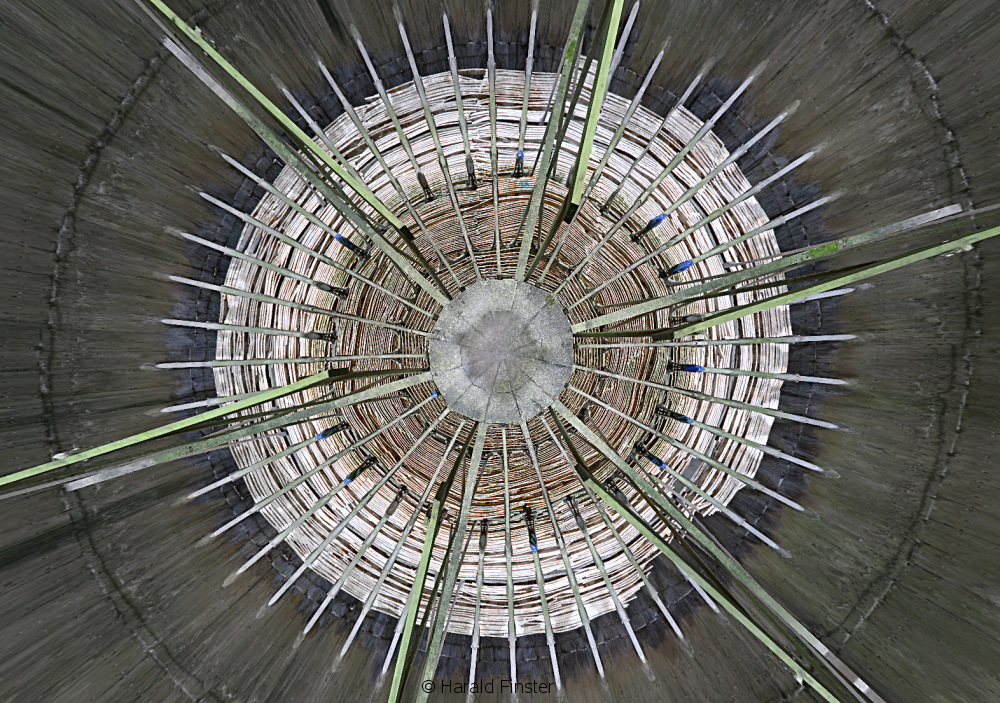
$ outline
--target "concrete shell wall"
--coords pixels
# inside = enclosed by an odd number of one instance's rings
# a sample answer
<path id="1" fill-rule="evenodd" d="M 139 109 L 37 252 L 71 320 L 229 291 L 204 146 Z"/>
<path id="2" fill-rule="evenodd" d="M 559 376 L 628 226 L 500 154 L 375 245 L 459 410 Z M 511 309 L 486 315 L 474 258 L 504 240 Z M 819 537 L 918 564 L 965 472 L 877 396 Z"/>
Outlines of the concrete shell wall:
<path id="1" fill-rule="evenodd" d="M 4 473 L 160 424 L 159 408 L 204 389 L 205 378 L 166 375 L 143 367 L 184 354 L 203 359 L 157 321 L 212 302 L 190 299 L 166 274 L 224 276 L 224 261 L 209 261 L 163 231 L 164 223 L 221 236 L 236 227 L 192 194 L 191 185 L 251 206 L 255 197 L 207 147 L 211 144 L 247 161 L 265 156 L 254 136 L 164 52 L 134 4 L 104 0 L 82 3 L 5 0 L 0 7 L 3 31 L 0 77 L 2 303 L 0 307 L 0 447 Z M 849 432 L 819 431 L 801 440 L 817 462 L 841 473 L 838 481 L 810 480 L 802 490 L 819 523 L 781 512 L 772 528 L 795 559 L 746 553 L 751 571 L 890 701 L 989 701 L 1000 697 L 997 675 L 999 480 L 993 466 L 998 428 L 1000 245 L 994 241 L 952 258 L 938 259 L 880 278 L 826 310 L 839 330 L 860 336 L 819 361 L 828 374 L 852 380 L 852 393 L 826 397 L 814 413 L 850 428 Z M 198 550 L 193 544 L 221 522 L 225 508 L 212 503 L 177 508 L 173 501 L 210 471 L 210 459 L 178 463 L 74 496 L 53 490 L 0 502 L 0 698 L 18 700 L 356 700 L 368 697 L 380 657 L 358 647 L 329 674 L 346 629 L 336 621 L 293 650 L 303 620 L 294 598 L 256 619 L 278 575 L 267 563 L 229 589 L 221 589 L 229 560 L 248 556 L 253 547 L 236 537 Z M 614 89 L 626 95 L 669 33 L 674 43 L 655 81 L 675 93 L 707 57 L 715 56 L 721 91 L 768 57 L 762 79 L 741 104 L 741 114 L 758 124 L 798 98 L 803 104 L 770 148 L 776 158 L 825 145 L 799 178 L 826 191 L 846 191 L 824 214 L 830 233 L 849 233 L 951 202 L 979 206 L 999 203 L 1000 9 L 992 2 L 647 2 L 640 11 L 637 37 Z M 372 93 L 346 33 L 352 14 L 390 85 L 410 79 L 388 3 L 246 2 L 175 3 L 275 97 L 271 74 L 303 94 L 320 88 L 316 57 L 333 66 L 355 96 Z M 697 654 L 692 660 L 652 625 L 642 631 L 660 689 L 650 685 L 633 655 L 620 646 L 604 693 L 584 656 L 567 651 L 570 699 L 753 701 L 813 700 L 747 636 L 699 608 L 682 619 Z M 428 70 L 444 70 L 438 4 L 403 3 L 412 37 Z M 500 65 L 521 67 L 530 3 L 520 0 L 497 10 Z M 464 66 L 480 65 L 485 22 L 477 4 L 446 2 Z M 538 22 L 542 61 L 552 63 L 565 29 L 565 3 L 543 1 Z M 485 650 L 484 665 L 503 672 L 502 653 Z M 373 649 L 385 635 L 378 620 L 369 631 Z"/>

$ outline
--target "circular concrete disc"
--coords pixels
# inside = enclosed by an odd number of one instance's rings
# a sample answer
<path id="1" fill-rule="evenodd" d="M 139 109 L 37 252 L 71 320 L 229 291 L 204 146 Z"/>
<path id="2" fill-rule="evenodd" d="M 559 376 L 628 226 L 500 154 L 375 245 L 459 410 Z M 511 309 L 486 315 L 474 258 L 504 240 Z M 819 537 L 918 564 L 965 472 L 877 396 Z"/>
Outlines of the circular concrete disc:
<path id="1" fill-rule="evenodd" d="M 481 281 L 468 288 L 444 307 L 435 325 L 429 345 L 430 370 L 444 398 L 452 409 L 474 420 L 495 423 L 517 423 L 532 417 L 551 405 L 565 386 L 573 364 L 573 340 L 570 324 L 563 310 L 546 292 L 527 283 L 507 279 Z"/>

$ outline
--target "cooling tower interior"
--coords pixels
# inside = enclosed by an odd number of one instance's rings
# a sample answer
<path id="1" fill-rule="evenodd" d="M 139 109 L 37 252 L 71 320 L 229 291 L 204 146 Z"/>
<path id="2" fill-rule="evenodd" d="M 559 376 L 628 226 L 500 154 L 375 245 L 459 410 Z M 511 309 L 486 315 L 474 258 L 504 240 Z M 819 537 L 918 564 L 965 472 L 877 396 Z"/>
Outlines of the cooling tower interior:
<path id="1" fill-rule="evenodd" d="M 1000 167 L 1000 4 L 987 0 L 464 0 L 0 0 L 0 200 L 0 701 L 509 701 L 983 703 L 1000 700 Z"/>

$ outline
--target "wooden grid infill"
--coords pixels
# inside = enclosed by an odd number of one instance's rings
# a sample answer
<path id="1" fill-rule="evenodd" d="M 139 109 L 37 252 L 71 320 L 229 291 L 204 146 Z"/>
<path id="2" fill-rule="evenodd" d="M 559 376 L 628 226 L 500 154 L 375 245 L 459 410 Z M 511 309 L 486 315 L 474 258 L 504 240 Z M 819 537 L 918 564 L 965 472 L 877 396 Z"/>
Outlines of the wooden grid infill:
<path id="1" fill-rule="evenodd" d="M 246 358 L 425 353 L 427 339 L 232 296 L 224 296 L 223 322 L 295 330 L 337 331 L 336 343 L 222 331 L 218 336 L 217 358 Z M 434 319 L 406 309 L 395 300 L 249 226 L 240 241 L 240 249 L 320 281 L 352 290 L 347 300 L 236 259 L 230 269 L 227 285 L 428 331 Z M 654 144 L 619 195 L 626 205 L 646 187 L 701 122 L 680 109 L 661 135 L 652 135 L 661 118 L 639 108 L 629 126 L 542 287 L 552 291 L 611 227 L 618 203 L 613 203 L 607 218 L 596 208 L 615 188 L 648 138 Z M 515 600 L 520 635 L 543 632 L 533 566 L 519 510 L 526 504 L 533 507 L 552 625 L 557 632 L 580 626 L 536 481 L 518 427 L 508 426 Z M 475 280 L 450 203 L 415 89 L 407 84 L 389 92 L 422 169 L 439 195 L 428 204 L 392 129 L 372 134 L 425 225 L 445 254 L 459 254 L 452 264 L 465 286 Z M 486 459 L 471 517 L 490 521 L 481 604 L 481 636 L 507 636 L 507 609 L 500 429 L 494 427 L 487 436 Z M 460 190 L 458 197 L 483 275 L 497 275 L 489 155 L 486 81 L 462 79 L 463 101 L 481 185 L 477 191 Z M 523 75 L 500 71 L 497 134 L 500 162 L 501 276 L 511 276 L 517 263 L 517 233 L 530 192 L 531 180 L 509 177 L 518 134 Z M 561 498 L 578 490 L 576 478 L 536 417 L 528 424 L 590 617 L 613 610 L 613 605 L 585 543 L 569 539 L 576 531 Z M 377 254 L 363 262 L 277 199 L 265 196 L 253 215 L 433 313 L 440 307 Z M 364 599 L 416 507 L 411 495 L 418 495 L 440 460 L 444 445 L 432 438 L 415 451 L 395 477 L 412 492 L 381 531 L 343 588 Z M 627 224 L 628 232 L 637 230 L 727 155 L 720 142 L 709 134 Z M 653 410 L 665 393 L 575 370 L 569 382 L 645 423 L 657 426 Z M 783 371 L 788 363 L 786 345 L 757 345 L 753 348 L 709 347 L 683 349 L 673 358 L 706 366 Z M 405 206 L 345 115 L 326 130 L 331 141 L 352 160 L 372 190 L 406 221 Z M 317 572 L 334 582 L 396 494 L 386 487 L 313 565 Z M 616 273 L 654 246 L 650 241 L 637 245 L 618 233 L 560 294 L 561 302 L 578 299 L 594 284 Z M 672 395 L 672 407 L 705 423 L 763 443 L 770 428 L 771 417 Z M 348 444 L 348 435 L 339 435 L 250 474 L 246 483 L 257 500 Z M 782 382 L 748 377 L 681 374 L 672 380 L 704 393 L 774 407 Z M 668 252 L 670 261 L 682 260 L 761 225 L 768 218 L 752 199 Z M 750 187 L 733 165 L 656 230 L 662 241 Z M 576 364 L 663 380 L 665 353 L 654 348 L 576 350 Z M 287 540 L 300 555 L 308 554 L 382 474 L 367 472 Z M 616 540 L 586 500 L 579 507 L 622 601 L 627 603 L 642 585 Z M 325 365 L 319 364 L 215 369 L 219 395 L 242 393 L 294 380 Z M 759 451 L 690 426 L 665 423 L 672 436 L 752 476 L 760 460 Z M 451 170 L 464 174 L 464 155 L 457 119 L 447 114 L 455 102 L 449 74 L 424 77 Z M 261 511 L 279 529 L 363 460 L 353 451 L 305 487 Z M 664 293 L 663 283 L 649 266 L 625 277 L 571 313 L 574 322 L 602 313 L 593 303 L 610 306 Z M 395 615 L 402 611 L 425 532 L 419 518 L 374 606 Z M 390 467 L 445 405 L 439 399 L 427 405 L 424 419 L 409 418 L 365 447 Z M 710 330 L 710 338 L 790 335 L 787 309 L 778 309 Z M 359 245 L 365 242 L 287 168 L 274 184 Z M 362 437 L 398 416 L 407 403 L 394 397 L 341 412 L 351 425 L 351 437 Z M 249 465 L 329 425 L 324 420 L 290 428 L 288 440 L 278 436 L 240 445 L 234 452 L 239 466 Z M 542 130 L 530 122 L 540 119 L 551 88 L 551 76 L 535 73 L 532 80 L 525 162 L 531 164 Z M 623 451 L 644 434 L 601 408 L 591 407 L 592 425 Z M 710 467 L 701 467 L 695 479 L 723 504 L 729 501 L 742 484 Z M 599 125 L 595 163 L 629 103 L 611 94 Z M 729 254 L 732 259 L 753 259 L 779 251 L 771 233 L 737 245 Z M 647 564 L 656 551 L 627 523 L 612 518 L 641 564 Z M 470 634 L 474 604 L 468 594 L 455 600 L 449 629 Z M 687 466 L 689 457 L 659 440 L 651 450 L 673 466 Z M 367 127 L 387 123 L 379 100 L 358 108 Z M 420 367 L 424 362 L 412 360 L 351 362 L 351 368 Z M 690 305 L 683 314 L 712 311 L 735 303 L 729 296 Z M 545 204 L 544 228 L 553 220 L 563 187 L 555 183 Z M 666 322 L 662 310 L 621 326 L 637 330 Z M 472 549 L 460 571 L 461 580 L 475 580 L 479 555 Z M 691 271 L 694 278 L 723 272 L 720 263 L 708 259 Z M 559 397 L 574 413 L 583 410 L 584 399 L 569 389 Z M 607 472 L 597 452 L 580 441 L 585 458 Z M 444 532 L 435 545 L 432 576 L 445 552 Z M 424 399 L 434 386 L 425 383 L 407 392 L 410 398 Z M 714 509 L 692 494 L 684 494 L 695 509 L 708 514 Z M 459 424 L 452 413 L 438 427 L 443 438 Z M 418 238 L 422 253 L 443 273 L 431 247 Z M 457 491 L 447 505 L 453 514 L 458 510 Z M 572 149 L 577 132 L 569 130 L 566 145 Z"/>

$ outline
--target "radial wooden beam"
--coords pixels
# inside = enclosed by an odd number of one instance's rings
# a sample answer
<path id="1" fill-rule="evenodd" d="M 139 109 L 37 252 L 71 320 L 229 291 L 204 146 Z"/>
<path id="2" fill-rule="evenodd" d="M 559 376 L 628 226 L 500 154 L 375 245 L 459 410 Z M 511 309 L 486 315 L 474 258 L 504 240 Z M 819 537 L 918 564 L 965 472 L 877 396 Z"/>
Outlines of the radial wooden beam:
<path id="1" fill-rule="evenodd" d="M 510 679 L 512 683 L 517 681 L 516 644 L 517 637 L 513 585 L 513 549 L 511 535 L 511 515 L 509 473 L 508 437 L 506 428 L 501 425 L 502 443 L 502 455 L 504 494 L 504 524 L 506 575 L 506 592 L 508 616 L 507 626 L 508 634 L 508 648 Z"/>
<path id="2" fill-rule="evenodd" d="M 348 527 L 351 522 L 390 481 L 403 464 L 403 460 L 399 460 L 387 470 L 379 480 L 360 497 L 346 515 L 337 522 L 324 538 L 303 561 L 293 574 L 289 577 L 267 605 L 273 604 L 292 585 L 339 536 Z M 300 526 L 305 519 L 300 518 L 278 536 L 285 537 Z M 446 410 L 424 433 L 425 438 L 429 434 L 446 413 Z M 428 401 L 426 400 L 406 412 L 407 417 L 418 410 Z M 346 485 L 354 481 L 345 479 L 342 483 Z M 419 441 L 411 445 L 411 450 L 417 446 Z M 316 503 L 310 511 L 315 512 Z M 407 451 L 407 458 L 411 451 Z"/>
<path id="3" fill-rule="evenodd" d="M 518 153 L 523 154 L 527 121 L 531 81 L 533 68 L 538 9 L 539 0 L 532 0 L 529 24 L 524 86 L 523 96 L 518 136 Z M 492 19 L 492 13 L 490 9 L 490 16 Z"/>
<path id="4" fill-rule="evenodd" d="M 489 116 L 490 134 L 491 192 L 493 204 L 494 245 L 496 250 L 497 277 L 502 276 L 502 268 L 499 195 L 499 157 L 497 135 L 496 65 L 494 43 L 494 32 L 492 7 L 488 5 L 486 10 L 487 30 L 487 69 L 489 100 Z"/>
<path id="5" fill-rule="evenodd" d="M 554 633 L 549 612 L 548 599 L 545 592 L 544 581 L 545 581 L 538 552 L 537 537 L 535 533 L 530 508 L 525 506 L 524 511 L 529 547 L 532 553 L 536 583 L 539 596 L 545 635 L 555 682 L 558 694 L 562 692 L 562 682 L 556 650 Z"/>
<path id="6" fill-rule="evenodd" d="M 227 531 L 251 515 L 259 512 L 276 500 L 292 491 L 325 469 L 332 466 L 343 457 L 356 450 L 416 413 L 431 400 L 430 396 L 371 433 L 347 446 L 313 468 L 301 474 L 269 495 L 256 499 L 254 505 L 211 533 L 203 541 L 213 538 Z M 193 498 L 239 479 L 257 469 L 266 466 L 275 460 L 294 452 L 286 450 L 276 455 L 255 463 L 191 494 L 188 498 Z M 357 478 L 349 475 L 342 478 L 335 491 L 339 491 Z M 304 568 L 300 568 L 280 590 L 274 600 L 300 575 Z M 377 484 L 379 488 L 387 482 L 398 466 L 386 472 L 385 481 Z M 304 442 L 295 447 L 295 452 L 307 445 Z M 316 557 L 312 556 L 303 563 L 311 563 Z M 307 443 L 320 439 L 318 435 Z"/>
<path id="7" fill-rule="evenodd" d="M 240 297 L 274 305 L 298 310 L 337 319 L 341 319 L 396 331 L 425 337 L 430 336 L 430 332 L 415 329 L 401 325 L 392 324 L 355 315 L 336 311 L 312 305 L 301 303 L 228 286 L 209 283 L 179 276 L 171 275 L 169 279 L 175 282 L 236 297 Z"/>
<path id="8" fill-rule="evenodd" d="M 708 184 L 778 126 L 797 109 L 798 102 L 786 109 L 755 134 L 752 138 L 742 144 L 714 167 L 703 177 L 692 185 L 678 197 L 672 198 L 671 203 L 642 230 L 633 236 L 637 237 L 655 230 L 654 223 L 664 220 L 686 203 L 695 197 Z M 620 276 L 616 275 L 586 293 L 571 304 L 567 309 L 572 310 L 598 294 Z M 621 218 L 606 234 L 605 238 L 612 237 L 625 222 L 628 215 Z M 652 193 L 651 187 L 646 190 L 628 212 L 633 212 L 639 202 Z M 665 251 L 681 240 L 675 238 L 658 248 Z"/>
<path id="9" fill-rule="evenodd" d="M 477 564 L 476 583 L 471 652 L 468 681 L 472 682 L 476 681 L 476 673 L 480 643 L 482 594 L 484 578 L 485 560 L 485 553 L 488 537 L 488 519 L 483 519 L 480 524 L 480 534 Z M 467 698 L 471 702 L 473 698 L 471 686 Z"/>
<path id="10" fill-rule="evenodd" d="M 381 167 L 386 176 L 406 207 L 408 213 L 413 219 L 431 247 L 440 262 L 460 288 L 461 283 L 451 265 L 426 227 L 416 208 L 392 171 L 373 139 L 369 131 L 325 65 L 320 61 L 319 66 L 322 73 L 369 150 Z M 415 171 L 419 172 L 416 166 L 405 134 L 400 129 L 397 133 L 408 155 L 412 159 Z M 386 94 L 384 102 L 394 127 L 398 126 L 398 120 Z M 406 239 L 407 246 L 413 251 L 416 247 L 416 243 Z M 376 86 L 384 92 L 377 75 L 373 74 Z M 359 38 L 359 44 L 366 59 L 370 63 Z M 370 68 L 374 72 L 374 65 Z"/>
<path id="11" fill-rule="evenodd" d="M 662 461 L 657 466 L 667 472 L 671 478 L 706 501 L 735 524 L 753 535 L 762 542 L 784 556 L 788 557 L 792 556 L 788 551 L 702 488 Z M 574 391 L 623 419 L 630 424 L 667 442 L 689 455 L 706 462 L 724 472 L 746 482 L 752 480 L 713 460 L 649 426 L 634 419 L 597 399 L 574 388 Z M 769 490 L 762 491 L 783 502 L 789 502 L 786 498 L 774 494 Z M 754 481 L 756 489 L 761 490 L 760 484 Z M 803 510 L 802 506 L 794 504 L 796 509 Z"/>
<path id="12" fill-rule="evenodd" d="M 836 335 L 800 335 L 748 338 L 697 339 L 669 342 L 616 342 L 594 343 L 579 343 L 576 348 L 585 349 L 591 348 L 600 349 L 695 347 L 756 345 L 767 344 L 793 344 L 849 341 L 857 338 L 857 335 L 843 334 Z"/>
<path id="13" fill-rule="evenodd" d="M 602 503 L 586 484 L 581 484 L 588 498 L 597 511 L 605 525 L 612 533 L 636 574 L 638 574 L 644 585 L 671 629 L 678 638 L 687 653 L 693 657 L 693 649 L 666 605 L 662 600 L 657 590 L 646 575 L 646 570 L 639 562 L 634 553 L 622 536 L 620 531 L 607 514 Z"/>
<path id="14" fill-rule="evenodd" d="M 289 196 L 224 153 L 219 152 L 220 156 L 231 166 L 289 207 L 332 238 L 336 237 L 338 232 Z M 411 302 L 392 292 L 349 267 L 308 247 L 297 240 L 288 237 L 279 231 L 276 235 L 272 233 L 273 228 L 267 227 L 264 231 L 292 246 L 306 252 L 318 260 L 411 308 L 416 308 Z M 245 213 L 203 192 L 202 197 L 223 209 L 243 219 Z M 421 221 L 400 187 L 400 196 L 410 209 L 413 217 L 434 247 L 436 246 L 425 230 Z M 386 174 L 398 188 L 398 183 L 390 172 Z M 376 152 L 377 157 L 383 165 L 382 155 Z M 356 115 L 350 107 L 350 113 L 357 119 Z M 325 72 L 325 66 L 320 68 Z M 317 197 L 323 198 L 317 192 Z M 359 129 L 364 129 L 362 124 Z"/>

